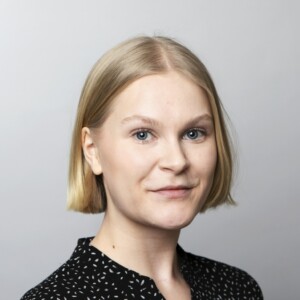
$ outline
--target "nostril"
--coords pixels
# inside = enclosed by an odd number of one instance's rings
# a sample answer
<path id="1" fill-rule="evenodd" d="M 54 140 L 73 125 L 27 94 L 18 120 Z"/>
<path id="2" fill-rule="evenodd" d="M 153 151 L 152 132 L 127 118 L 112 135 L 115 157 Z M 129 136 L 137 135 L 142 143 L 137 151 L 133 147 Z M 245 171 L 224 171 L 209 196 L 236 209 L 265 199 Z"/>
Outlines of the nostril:
<path id="1" fill-rule="evenodd" d="M 172 148 L 164 153 L 166 154 L 162 156 L 160 160 L 160 168 L 165 170 L 169 170 L 175 172 L 181 172 L 187 168 L 188 166 L 188 161 L 185 155 L 185 154 L 180 147 L 169 147 Z"/>

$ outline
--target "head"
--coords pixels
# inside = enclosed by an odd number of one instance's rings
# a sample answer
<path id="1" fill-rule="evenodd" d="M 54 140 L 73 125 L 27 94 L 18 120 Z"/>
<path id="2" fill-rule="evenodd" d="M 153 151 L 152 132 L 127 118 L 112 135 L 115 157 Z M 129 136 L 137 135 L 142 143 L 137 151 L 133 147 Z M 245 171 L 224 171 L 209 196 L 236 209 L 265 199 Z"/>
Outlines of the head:
<path id="1" fill-rule="evenodd" d="M 224 111 L 213 82 L 206 68 L 200 60 L 187 48 L 171 39 L 164 37 L 137 37 L 124 42 L 107 52 L 95 65 L 88 76 L 83 88 L 79 104 L 74 128 L 71 148 L 69 172 L 68 207 L 74 210 L 89 213 L 98 213 L 106 210 L 106 194 L 102 175 L 95 175 L 86 160 L 82 148 L 82 128 L 87 127 L 93 130 L 101 127 L 111 112 L 114 100 L 127 87 L 136 80 L 149 75 L 162 74 L 174 71 L 190 80 L 205 92 L 208 100 L 213 118 L 217 151 L 217 160 L 212 184 L 205 203 L 201 208 L 201 212 L 224 203 L 234 204 L 230 191 L 232 179 L 232 157 L 229 138 L 224 119 Z"/>

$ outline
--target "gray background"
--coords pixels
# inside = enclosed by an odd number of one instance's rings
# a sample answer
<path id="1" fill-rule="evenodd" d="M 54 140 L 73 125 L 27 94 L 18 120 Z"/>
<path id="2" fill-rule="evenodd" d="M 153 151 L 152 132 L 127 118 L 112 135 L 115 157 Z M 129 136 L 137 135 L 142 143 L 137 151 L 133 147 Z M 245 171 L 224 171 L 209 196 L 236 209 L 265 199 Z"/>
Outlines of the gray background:
<path id="1" fill-rule="evenodd" d="M 80 91 L 87 74 L 94 62 L 108 49 L 124 39 L 140 34 L 162 34 L 177 38 L 198 54 L 213 75 L 218 91 L 233 123 L 239 159 L 239 169 L 233 193 L 240 206 L 234 208 L 222 207 L 198 216 L 192 225 L 182 232 L 181 244 L 187 250 L 235 265 L 246 270 L 258 280 L 267 299 L 299 299 L 299 255 L 300 251 L 299 232 L 299 169 L 300 165 L 299 102 L 300 91 L 299 38 L 299 1 L 270 0 L 162 1 L 155 0 L 83 1 L 66 0 L 32 1 L 0 0 L 0 134 L 1 148 L 0 197 L 1 201 L 0 220 L 1 240 L 0 249 L 0 299 L 18 299 L 27 290 L 51 273 L 70 256 L 78 238 L 95 234 L 101 221 L 101 215 L 84 215 L 65 211 L 68 156 L 71 132 Z"/>

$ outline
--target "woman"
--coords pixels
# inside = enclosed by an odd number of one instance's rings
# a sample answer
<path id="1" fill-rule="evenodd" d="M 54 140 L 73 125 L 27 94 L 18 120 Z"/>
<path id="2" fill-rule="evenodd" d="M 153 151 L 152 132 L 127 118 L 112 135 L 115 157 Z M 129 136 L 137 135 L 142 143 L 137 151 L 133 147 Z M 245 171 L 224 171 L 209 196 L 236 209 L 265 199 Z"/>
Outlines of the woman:
<path id="1" fill-rule="evenodd" d="M 68 203 L 69 209 L 89 213 L 105 212 L 104 218 L 96 237 L 80 239 L 72 256 L 65 264 L 36 287 L 28 292 L 22 299 L 233 299 L 262 299 L 262 293 L 257 283 L 246 272 L 219 262 L 185 252 L 177 243 L 181 229 L 191 223 L 198 213 L 225 203 L 234 204 L 230 194 L 232 171 L 231 150 L 220 101 L 212 81 L 205 67 L 193 53 L 180 44 L 166 37 L 139 37 L 124 42 L 106 53 L 96 64 L 88 76 L 81 95 L 72 141 L 70 162 Z"/>

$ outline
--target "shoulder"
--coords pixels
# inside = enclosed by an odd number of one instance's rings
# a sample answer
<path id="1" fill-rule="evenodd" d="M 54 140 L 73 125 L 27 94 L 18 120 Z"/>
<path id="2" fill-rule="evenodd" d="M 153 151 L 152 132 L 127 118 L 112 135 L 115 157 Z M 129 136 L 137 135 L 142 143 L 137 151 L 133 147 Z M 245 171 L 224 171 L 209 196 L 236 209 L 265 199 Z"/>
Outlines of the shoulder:
<path id="1" fill-rule="evenodd" d="M 36 286 L 28 291 L 20 300 L 35 300 L 62 299 L 68 299 L 81 298 L 79 297 L 86 284 L 81 275 L 84 274 L 87 276 L 84 278 L 89 278 L 89 269 L 86 269 L 88 257 L 82 253 L 84 252 L 84 243 L 87 244 L 89 240 L 88 239 L 84 240 L 79 240 L 79 243 L 72 255 L 70 259 L 69 259 L 54 272 L 44 280 Z"/>
<path id="2" fill-rule="evenodd" d="M 256 299 L 260 300 L 263 299 L 262 291 L 254 278 L 246 272 L 238 268 L 218 261 L 188 253 L 183 251 L 184 255 L 183 272 L 187 272 L 195 288 L 198 289 L 202 296 L 208 297 L 213 295 L 213 299 Z"/>
<path id="3" fill-rule="evenodd" d="M 48 277 L 36 286 L 28 291 L 20 300 L 29 300 L 36 299 L 34 300 L 45 299 L 59 299 L 59 296 L 65 296 L 65 295 L 70 287 L 76 285 L 76 280 L 75 282 L 76 274 L 76 270 L 67 262 L 54 272 Z M 76 295 L 76 290 L 75 293 Z"/>

